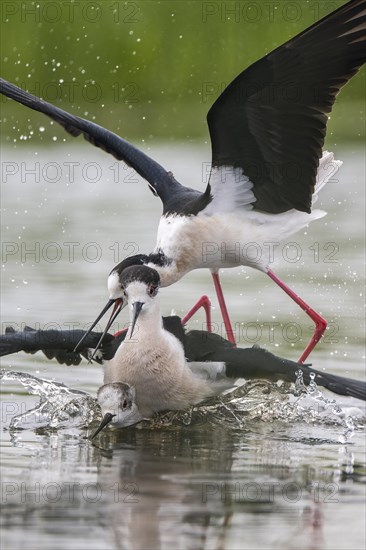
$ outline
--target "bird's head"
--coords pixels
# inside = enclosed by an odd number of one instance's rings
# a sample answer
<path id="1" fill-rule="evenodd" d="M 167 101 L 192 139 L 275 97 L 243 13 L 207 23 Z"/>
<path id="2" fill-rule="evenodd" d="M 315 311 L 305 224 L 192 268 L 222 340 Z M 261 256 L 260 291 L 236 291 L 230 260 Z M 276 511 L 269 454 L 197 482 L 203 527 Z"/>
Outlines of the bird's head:
<path id="1" fill-rule="evenodd" d="M 154 269 L 143 265 L 141 266 L 131 266 L 126 268 L 121 271 L 117 270 L 113 270 L 108 279 L 108 286 L 110 294 L 117 300 L 122 300 L 124 304 L 129 304 L 131 325 L 129 331 L 129 337 L 132 337 L 138 317 L 151 309 L 152 305 L 156 302 L 156 298 L 160 285 L 160 278 L 158 272 Z"/>
<path id="2" fill-rule="evenodd" d="M 157 294 L 160 284 L 160 278 L 158 272 L 154 269 L 142 264 L 138 265 L 133 265 L 124 261 L 117 265 L 109 274 L 108 281 L 109 300 L 89 329 L 77 345 L 74 351 L 77 351 L 84 340 L 109 309 L 113 307 L 109 320 L 103 333 L 90 359 L 93 359 L 103 340 L 109 329 L 122 309 L 128 304 L 131 309 L 131 328 L 129 334 L 131 338 L 137 320 L 142 310 L 148 310 Z"/>
<path id="3" fill-rule="evenodd" d="M 109 383 L 100 387 L 97 393 L 98 402 L 101 408 L 102 416 L 102 420 L 97 428 L 91 436 L 92 439 L 109 424 L 115 427 L 121 428 L 130 426 L 139 422 L 143 419 L 138 409 L 135 399 L 135 388 L 125 383 Z"/>

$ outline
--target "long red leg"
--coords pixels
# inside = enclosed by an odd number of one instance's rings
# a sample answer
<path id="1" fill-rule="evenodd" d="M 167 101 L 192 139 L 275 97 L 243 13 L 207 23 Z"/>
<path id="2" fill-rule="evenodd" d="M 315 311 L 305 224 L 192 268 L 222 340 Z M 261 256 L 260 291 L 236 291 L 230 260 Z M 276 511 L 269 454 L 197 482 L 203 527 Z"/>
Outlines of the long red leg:
<path id="1" fill-rule="evenodd" d="M 206 316 L 206 324 L 208 332 L 212 332 L 211 306 L 211 303 L 209 299 L 206 295 L 203 295 L 185 316 L 182 320 L 182 324 L 185 325 L 192 316 L 202 307 L 204 308 Z"/>
<path id="2" fill-rule="evenodd" d="M 307 314 L 311 318 L 315 324 L 315 329 L 314 333 L 312 337 L 301 356 L 298 363 L 302 364 L 314 348 L 318 342 L 321 338 L 327 326 L 327 321 L 307 304 L 292 290 L 273 273 L 270 269 L 267 273 L 269 277 L 293 299 Z"/>
<path id="3" fill-rule="evenodd" d="M 224 323 L 225 328 L 228 340 L 232 343 L 236 345 L 236 341 L 227 309 L 218 273 L 214 272 L 212 275 L 217 296 Z"/>

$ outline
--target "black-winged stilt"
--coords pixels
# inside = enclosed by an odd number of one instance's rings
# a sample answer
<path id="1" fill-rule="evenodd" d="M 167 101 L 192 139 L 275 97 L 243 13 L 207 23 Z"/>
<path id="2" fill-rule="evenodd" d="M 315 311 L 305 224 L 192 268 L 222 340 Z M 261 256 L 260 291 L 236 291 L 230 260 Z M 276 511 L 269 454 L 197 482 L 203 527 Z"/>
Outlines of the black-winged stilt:
<path id="1" fill-rule="evenodd" d="M 166 318 L 165 323 L 173 332 L 165 329 L 161 316 L 158 297 L 159 277 L 156 271 L 145 266 L 138 267 L 134 266 L 126 269 L 121 279 L 123 286 L 123 297 L 114 299 L 120 309 L 120 300 L 130 308 L 130 325 L 127 331 L 120 333 L 115 337 L 111 335 L 81 331 L 37 331 L 30 329 L 20 333 L 10 329 L 0 337 L 0 356 L 23 350 L 33 353 L 41 348 L 48 357 L 55 357 L 62 362 L 77 364 L 80 358 L 80 353 L 89 355 L 89 346 L 98 346 L 103 339 L 102 356 L 105 367 L 104 384 L 98 391 L 97 397 L 102 411 L 103 418 L 92 439 L 110 422 L 117 427 L 126 427 L 151 417 L 154 413 L 165 410 L 183 410 L 231 387 L 238 378 L 263 378 L 274 380 L 296 381 L 299 367 L 296 363 L 279 358 L 261 348 L 240 349 L 217 335 L 204 331 L 192 331 L 185 334 L 179 317 Z M 366 400 L 366 386 L 364 382 L 319 372 L 303 364 L 302 369 L 305 382 L 312 380 L 336 393 Z M 82 349 L 78 352 L 71 350 L 81 333 L 85 333 Z M 111 320 L 116 316 L 112 313 Z"/>
<path id="2" fill-rule="evenodd" d="M 233 387 L 235 381 L 243 376 L 243 370 L 236 362 L 232 363 L 224 360 L 210 360 L 188 362 L 185 353 L 185 348 L 180 339 L 164 328 L 160 310 L 159 290 L 160 278 L 156 270 L 145 265 L 134 265 L 124 269 L 120 274 L 113 270 L 109 278 L 111 298 L 102 313 L 113 306 L 113 310 L 105 330 L 97 344 L 96 351 L 114 320 L 124 306 L 128 306 L 130 322 L 125 338 L 118 348 L 113 358 L 105 363 L 104 384 L 98 391 L 97 397 L 102 413 L 102 421 L 91 437 L 94 438 L 108 423 L 118 427 L 124 427 L 152 417 L 154 413 L 169 410 L 184 410 L 224 391 Z M 231 353 L 239 351 L 232 343 L 228 343 Z M 132 399 L 126 399 L 126 392 L 132 393 Z M 363 384 L 363 398 L 366 399 L 365 384 Z M 362 382 L 356 386 L 358 396 Z M 197 342 L 202 351 L 202 340 Z M 191 347 L 197 351 L 197 344 Z M 224 351 L 222 357 L 228 357 Z M 329 377 L 327 383 L 331 384 Z"/>
<path id="3" fill-rule="evenodd" d="M 311 26 L 243 71 L 224 91 L 211 108 L 207 116 L 212 145 L 212 169 L 207 187 L 204 193 L 183 186 L 159 164 L 118 136 L 93 123 L 69 114 L 1 79 L 0 90 L 3 94 L 47 115 L 60 124 L 73 136 L 83 135 L 90 142 L 129 164 L 148 182 L 154 194 L 159 196 L 163 204 L 163 215 L 159 225 L 156 250 L 145 257 L 144 262 L 158 270 L 163 287 L 174 283 L 190 270 L 206 267 L 211 270 L 218 299 L 229 341 L 235 341 L 219 278 L 219 268 L 247 265 L 263 271 L 293 299 L 315 322 L 315 332 L 298 362 L 303 362 L 318 342 L 326 327 L 326 321 L 273 273 L 269 266 L 271 245 L 286 238 L 325 213 L 311 210 L 314 196 L 331 175 L 330 162 L 336 170 L 339 164 L 330 153 L 322 154 L 328 116 L 339 90 L 357 71 L 365 61 L 366 0 L 352 0 Z M 249 245 L 254 245 L 257 254 L 254 258 Z M 236 243 L 240 243 L 240 254 L 236 253 Z"/>
<path id="4" fill-rule="evenodd" d="M 160 300 L 158 294 L 160 279 L 156 270 L 145 266 L 130 266 L 123 271 L 119 280 L 119 293 L 117 297 L 117 284 L 115 288 L 114 307 L 106 329 L 107 330 L 122 307 L 127 306 L 129 311 L 130 323 L 125 339 L 118 348 L 113 358 L 104 365 L 104 381 L 108 397 L 106 402 L 100 401 L 103 415 L 114 411 L 107 409 L 106 403 L 115 403 L 116 399 L 111 398 L 110 385 L 121 382 L 126 383 L 135 388 L 137 405 L 142 418 L 150 418 L 154 413 L 165 410 L 182 410 L 222 391 L 232 385 L 216 379 L 218 372 L 224 367 L 218 362 L 216 372 L 208 379 L 198 375 L 186 360 L 182 343 L 178 338 L 164 328 L 160 311 Z M 111 422 L 119 422 L 117 417 Z M 210 371 L 211 363 L 206 370 Z"/>
<path id="5" fill-rule="evenodd" d="M 98 391 L 98 401 L 101 407 L 103 418 L 100 425 L 92 437 L 96 436 L 109 422 L 119 428 L 150 417 L 155 413 L 167 410 L 185 410 L 209 397 L 220 394 L 224 390 L 232 388 L 235 381 L 243 375 L 243 369 L 234 364 L 224 361 L 187 361 L 184 346 L 178 338 L 164 328 L 161 315 L 159 294 L 160 278 L 156 270 L 143 265 L 126 267 L 117 279 L 112 273 L 112 287 L 114 295 L 109 304 L 114 307 L 102 339 L 120 310 L 126 305 L 129 310 L 130 322 L 125 339 L 118 348 L 113 358 L 105 363 L 104 384 Z M 133 394 L 133 409 L 129 404 L 131 400 L 126 399 L 126 383 Z"/>
<path id="6" fill-rule="evenodd" d="M 200 330 L 194 330 L 186 331 L 182 325 L 182 319 L 177 316 L 162 317 L 164 328 L 180 340 L 184 349 L 184 354 L 188 362 L 225 362 L 225 373 L 229 378 L 264 379 L 271 381 L 283 380 L 287 382 L 295 382 L 299 366 L 296 362 L 279 357 L 264 349 L 257 346 L 246 348 L 237 348 L 230 342 L 219 335 L 211 332 Z M 74 351 L 75 347 L 87 331 L 77 329 L 71 330 L 37 330 L 27 327 L 22 331 L 16 331 L 9 326 L 4 334 L 0 335 L 0 356 L 4 356 L 22 351 L 33 354 L 38 351 L 42 351 L 48 359 L 56 359 L 60 364 L 71 365 L 79 365 L 84 358 L 89 360 L 102 337 L 102 332 L 89 332 L 78 351 Z M 307 365 L 301 365 L 304 381 L 307 385 L 311 381 L 310 374 L 314 373 L 317 384 L 337 394 L 366 400 L 366 384 L 362 381 L 318 371 Z M 101 364 L 113 358 L 117 350 L 126 337 L 127 329 L 114 334 L 106 333 L 98 353 L 93 360 Z"/>
<path id="7" fill-rule="evenodd" d="M 134 387 L 128 384 L 122 382 L 106 384 L 100 387 L 97 393 L 97 397 L 102 413 L 102 419 L 96 430 L 91 434 L 91 440 L 103 429 L 110 423 L 116 427 L 127 427 L 138 423 L 147 418 L 142 415 L 137 403 L 136 391 Z"/>

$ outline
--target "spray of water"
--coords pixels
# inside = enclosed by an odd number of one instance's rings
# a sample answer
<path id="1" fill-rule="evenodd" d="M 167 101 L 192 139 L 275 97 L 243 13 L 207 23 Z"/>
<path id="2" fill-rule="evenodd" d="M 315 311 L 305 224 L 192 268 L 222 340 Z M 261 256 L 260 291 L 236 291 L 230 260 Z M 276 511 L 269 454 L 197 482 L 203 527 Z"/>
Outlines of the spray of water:
<path id="1" fill-rule="evenodd" d="M 268 382 L 263 380 L 250 380 L 223 395 L 211 399 L 186 411 L 178 411 L 156 414 L 148 424 L 149 428 L 158 428 L 182 425 L 186 426 L 200 423 L 226 425 L 236 429 L 243 429 L 248 421 L 254 421 L 315 424 L 339 426 L 341 431 L 339 441 L 346 444 L 352 436 L 357 426 L 353 417 L 333 399 L 326 398 L 315 382 L 315 375 L 311 375 L 309 386 L 304 385 L 302 370 L 298 369 L 295 385 Z M 1 370 L 0 379 L 17 381 L 25 387 L 29 393 L 38 395 L 40 399 L 36 407 L 12 418 L 9 426 L 9 430 L 32 429 L 43 427 L 58 429 L 69 427 L 86 428 L 101 417 L 97 400 L 85 392 L 70 388 L 61 383 L 43 379 L 25 373 Z"/>

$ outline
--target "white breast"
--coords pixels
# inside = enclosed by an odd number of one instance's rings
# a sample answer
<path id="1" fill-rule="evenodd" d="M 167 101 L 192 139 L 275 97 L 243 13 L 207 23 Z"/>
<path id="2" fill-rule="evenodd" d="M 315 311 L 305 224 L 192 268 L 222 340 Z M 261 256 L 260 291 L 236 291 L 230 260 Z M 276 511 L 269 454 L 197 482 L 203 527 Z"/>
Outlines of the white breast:
<path id="1" fill-rule="evenodd" d="M 143 417 L 150 417 L 153 413 L 163 410 L 172 410 L 185 409 L 212 394 L 211 386 L 209 382 L 194 375 L 185 360 L 182 345 L 174 336 L 164 330 L 160 335 L 156 332 L 148 342 L 141 334 L 141 340 L 133 342 L 126 340 L 122 343 L 113 359 L 106 364 L 105 371 L 104 383 L 119 382 L 128 383 L 136 389 L 136 403 Z"/>

